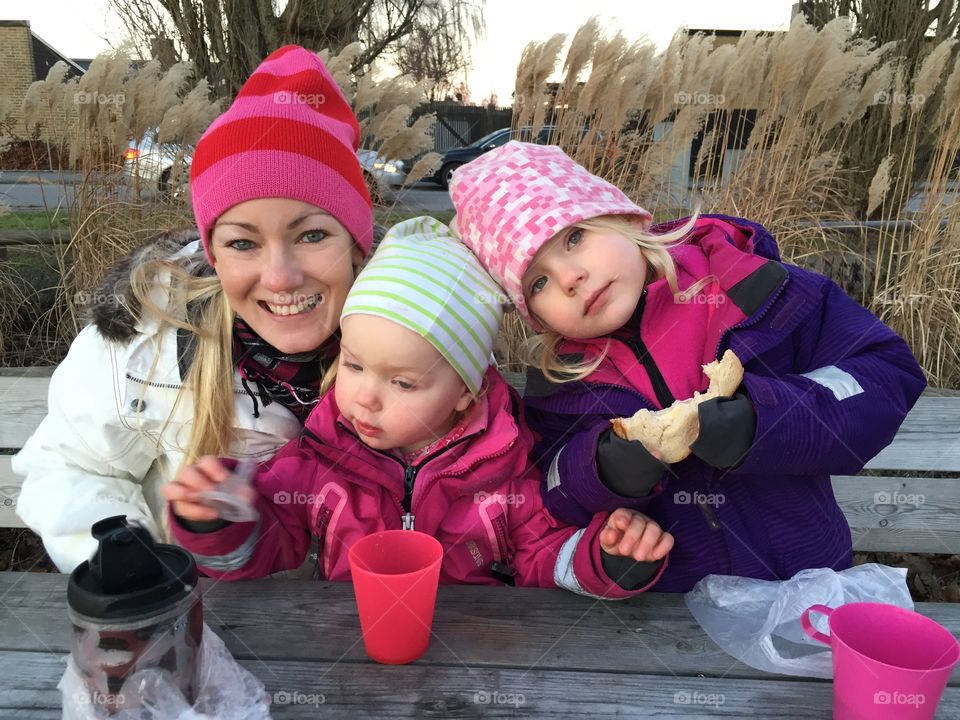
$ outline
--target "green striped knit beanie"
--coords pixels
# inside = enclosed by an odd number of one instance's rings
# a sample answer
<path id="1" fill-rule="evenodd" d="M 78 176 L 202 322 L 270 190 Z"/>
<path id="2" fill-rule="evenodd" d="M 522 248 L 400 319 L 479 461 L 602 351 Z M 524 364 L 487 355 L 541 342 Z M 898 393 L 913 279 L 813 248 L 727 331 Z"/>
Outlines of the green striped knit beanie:
<path id="1" fill-rule="evenodd" d="M 388 231 L 379 247 L 355 281 L 346 299 L 341 319 L 353 314 L 369 314 L 390 320 L 415 332 L 432 344 L 456 371 L 473 394 L 478 392 L 491 358 L 492 349 L 502 316 L 503 293 L 482 267 L 470 250 L 441 222 L 429 217 L 418 217 L 401 222 Z"/>

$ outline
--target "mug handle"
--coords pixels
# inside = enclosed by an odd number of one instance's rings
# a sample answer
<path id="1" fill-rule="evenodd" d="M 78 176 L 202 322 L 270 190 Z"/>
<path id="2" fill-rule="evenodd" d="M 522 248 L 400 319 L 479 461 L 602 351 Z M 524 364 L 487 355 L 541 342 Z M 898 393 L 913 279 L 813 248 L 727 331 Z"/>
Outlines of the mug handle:
<path id="1" fill-rule="evenodd" d="M 817 604 L 810 607 L 803 612 L 801 616 L 801 622 L 802 628 L 807 635 L 814 639 L 827 645 L 831 645 L 831 640 L 830 636 L 820 632 L 814 628 L 809 618 L 810 612 L 816 612 L 824 615 L 828 617 L 833 613 L 834 609 L 824 605 Z"/>

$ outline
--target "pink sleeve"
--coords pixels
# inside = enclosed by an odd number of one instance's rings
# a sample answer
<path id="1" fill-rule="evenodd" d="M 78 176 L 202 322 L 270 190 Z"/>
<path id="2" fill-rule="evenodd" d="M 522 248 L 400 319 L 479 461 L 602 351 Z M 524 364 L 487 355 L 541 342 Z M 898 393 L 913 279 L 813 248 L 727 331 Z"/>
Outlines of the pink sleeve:
<path id="1" fill-rule="evenodd" d="M 194 555 L 200 568 L 211 577 L 229 580 L 260 578 L 275 572 L 301 567 L 309 548 L 311 535 L 308 503 L 297 501 L 310 497 L 301 490 L 312 483 L 316 473 L 317 459 L 294 440 L 284 445 L 274 458 L 261 465 L 254 480 L 258 492 L 257 507 L 260 516 L 257 521 L 230 524 L 214 532 L 192 532 L 182 525 L 168 506 L 170 525 L 175 540 Z"/>

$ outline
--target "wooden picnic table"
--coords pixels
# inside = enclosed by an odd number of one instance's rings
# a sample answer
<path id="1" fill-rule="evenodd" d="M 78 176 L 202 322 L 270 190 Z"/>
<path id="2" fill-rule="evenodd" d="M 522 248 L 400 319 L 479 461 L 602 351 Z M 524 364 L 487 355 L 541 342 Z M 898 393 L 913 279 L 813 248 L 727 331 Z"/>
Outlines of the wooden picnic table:
<path id="1" fill-rule="evenodd" d="M 273 718 L 453 718 L 498 717 L 599 718 L 611 717 L 686 718 L 830 718 L 832 685 L 827 681 L 772 675 L 745 666 L 724 653 L 698 626 L 679 595 L 651 593 L 626 601 L 599 601 L 557 590 L 452 586 L 440 587 L 430 649 L 422 659 L 408 666 L 383 666 L 370 661 L 364 653 L 351 585 L 290 579 L 227 583 L 203 580 L 205 621 L 224 641 L 235 657 L 264 683 L 272 699 Z M 0 572 L 0 718 L 60 718 L 61 697 L 57 687 L 69 648 L 70 630 L 66 612 L 66 575 Z M 916 608 L 960 636 L 960 604 L 919 603 Z M 936 716 L 939 720 L 960 718 L 960 670 L 953 675 Z"/>

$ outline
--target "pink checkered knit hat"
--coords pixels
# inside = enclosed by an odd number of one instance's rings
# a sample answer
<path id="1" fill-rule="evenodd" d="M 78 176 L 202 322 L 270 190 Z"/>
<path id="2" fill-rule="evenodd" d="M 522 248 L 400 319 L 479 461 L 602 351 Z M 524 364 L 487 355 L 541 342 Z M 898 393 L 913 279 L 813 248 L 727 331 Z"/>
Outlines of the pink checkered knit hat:
<path id="1" fill-rule="evenodd" d="M 214 262 L 209 247 L 211 230 L 217 218 L 228 209 L 247 200 L 274 197 L 298 199 L 324 209 L 344 225 L 366 255 L 372 246 L 372 205 L 356 152 L 361 134 L 357 120 L 341 90 L 317 55 L 299 46 L 288 45 L 270 54 L 243 85 L 231 106 L 210 125 L 197 144 L 191 163 L 190 186 L 194 214 L 209 261 Z"/>
<path id="2" fill-rule="evenodd" d="M 449 190 L 457 213 L 456 225 L 463 242 L 473 251 L 488 272 L 497 280 L 524 320 L 537 330 L 542 328 L 529 314 L 523 295 L 521 280 L 537 251 L 561 230 L 581 221 L 605 215 L 636 215 L 648 225 L 651 219 L 650 213 L 632 202 L 622 191 L 578 165 L 557 146 L 546 146 L 512 141 L 459 168 L 452 177 Z"/>

